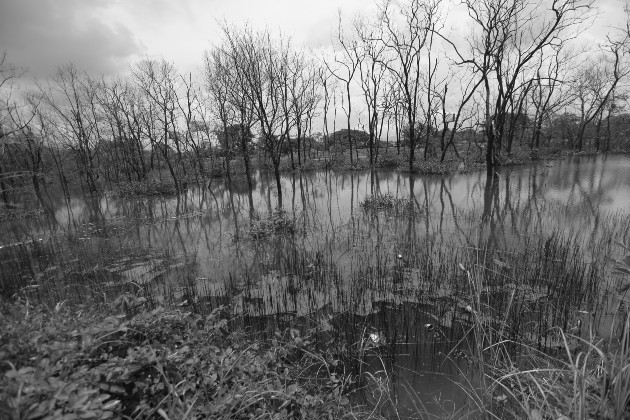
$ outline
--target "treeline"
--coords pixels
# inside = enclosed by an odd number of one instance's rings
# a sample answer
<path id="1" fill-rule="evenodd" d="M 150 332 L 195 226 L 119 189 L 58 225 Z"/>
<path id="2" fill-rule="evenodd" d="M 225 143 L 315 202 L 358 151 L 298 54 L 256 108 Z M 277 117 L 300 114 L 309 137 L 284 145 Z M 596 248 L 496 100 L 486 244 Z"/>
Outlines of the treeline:
<path id="1" fill-rule="evenodd" d="M 465 158 L 459 148 L 466 139 L 484 158 L 489 173 L 516 149 L 535 150 L 553 145 L 579 151 L 590 149 L 605 151 L 628 148 L 626 77 L 630 71 L 627 61 L 630 45 L 628 28 L 611 29 L 603 45 L 582 47 L 574 39 L 597 17 L 592 1 L 578 0 L 535 1 L 525 0 L 464 0 L 456 4 L 445 0 L 409 0 L 402 2 L 381 2 L 372 18 L 356 18 L 349 27 L 343 27 L 341 16 L 331 51 L 316 53 L 296 48 L 289 38 L 265 30 L 221 24 L 221 40 L 204 53 L 202 75 L 181 74 L 169 61 L 146 59 L 132 66 L 126 77 L 97 77 L 67 64 L 35 89 L 18 89 L 21 73 L 3 56 L 0 63 L 2 98 L 0 121 L 0 195 L 8 204 L 10 192 L 22 187 L 27 179 L 37 193 L 43 178 L 56 179 L 65 190 L 76 177 L 89 192 L 97 193 L 103 184 L 146 180 L 155 170 L 167 173 L 178 192 L 189 184 L 219 173 L 231 177 L 234 161 L 241 165 L 251 187 L 253 169 L 268 165 L 274 172 L 281 203 L 280 171 L 288 159 L 293 170 L 310 163 L 314 155 L 347 159 L 352 166 L 360 159 L 359 149 L 364 149 L 369 165 L 377 165 L 385 150 L 403 157 L 405 168 L 413 172 L 416 159 Z M 466 17 L 454 30 L 449 14 Z"/>

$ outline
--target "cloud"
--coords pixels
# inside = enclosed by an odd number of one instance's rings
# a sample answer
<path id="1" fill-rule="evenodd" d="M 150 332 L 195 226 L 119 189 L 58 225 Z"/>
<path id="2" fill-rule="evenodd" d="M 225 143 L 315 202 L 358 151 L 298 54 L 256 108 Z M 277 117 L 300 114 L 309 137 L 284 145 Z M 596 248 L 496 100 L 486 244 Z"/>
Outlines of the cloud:
<path id="1" fill-rule="evenodd" d="M 18 1 L 4 1 L 0 7 L 0 50 L 6 51 L 8 60 L 18 66 L 25 67 L 37 76 L 46 76 L 54 72 L 58 66 L 71 62 L 79 68 L 98 74 L 118 73 L 127 68 L 129 60 L 143 52 L 145 48 L 128 27 L 118 22 L 104 18 L 114 1 L 106 0 L 20 0 Z"/>

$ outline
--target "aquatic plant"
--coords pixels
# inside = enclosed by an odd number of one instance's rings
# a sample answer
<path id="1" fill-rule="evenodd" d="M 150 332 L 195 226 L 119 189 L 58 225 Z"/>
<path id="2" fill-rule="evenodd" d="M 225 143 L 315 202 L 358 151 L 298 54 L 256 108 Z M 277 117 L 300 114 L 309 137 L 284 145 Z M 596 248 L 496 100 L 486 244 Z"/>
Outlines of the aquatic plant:
<path id="1" fill-rule="evenodd" d="M 397 197 L 389 193 L 383 194 L 378 193 L 366 196 L 360 204 L 363 211 L 370 212 L 377 212 L 381 211 L 388 214 L 399 215 L 418 215 L 422 213 L 413 200 Z"/>
<path id="2" fill-rule="evenodd" d="M 472 314 L 469 333 L 461 339 L 470 345 L 479 381 L 457 383 L 470 398 L 476 412 L 486 417 L 544 419 L 595 418 L 618 419 L 627 418 L 630 412 L 630 314 L 626 314 L 620 321 L 620 329 L 611 324 L 611 334 L 608 340 L 597 336 L 593 324 L 594 318 L 589 311 L 575 311 L 570 318 L 570 329 L 552 325 L 535 335 L 524 331 L 512 313 L 522 313 L 523 301 L 519 296 L 519 289 L 526 290 L 525 285 L 514 288 L 507 298 L 508 302 L 501 317 L 491 316 L 496 303 L 489 299 L 486 272 L 496 270 L 486 265 L 458 266 L 465 273 L 470 289 L 471 306 L 466 310 Z M 576 263 L 561 259 L 561 267 L 565 270 Z M 569 286 L 590 290 L 582 280 Z M 494 261 L 499 268 L 509 268 L 508 263 Z"/>
<path id="3" fill-rule="evenodd" d="M 113 192 L 113 195 L 124 198 L 160 196 L 171 196 L 177 194 L 176 188 L 173 182 L 167 182 L 159 180 L 152 180 L 150 181 L 140 181 L 118 184 Z"/>
<path id="4" fill-rule="evenodd" d="M 286 211 L 282 209 L 277 209 L 271 214 L 265 218 L 251 219 L 247 234 L 254 239 L 261 239 L 269 237 L 273 235 L 294 235 L 297 231 L 296 218 L 292 216 Z"/>

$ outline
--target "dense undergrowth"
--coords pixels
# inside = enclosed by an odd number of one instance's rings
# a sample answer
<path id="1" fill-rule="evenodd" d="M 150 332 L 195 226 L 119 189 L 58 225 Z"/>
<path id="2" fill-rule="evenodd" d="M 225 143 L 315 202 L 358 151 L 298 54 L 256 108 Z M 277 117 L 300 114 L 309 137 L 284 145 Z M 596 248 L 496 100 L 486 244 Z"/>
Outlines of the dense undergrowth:
<path id="1" fill-rule="evenodd" d="M 114 192 L 116 196 L 124 198 L 131 198 L 139 196 L 169 196 L 177 193 L 175 186 L 172 182 L 167 182 L 156 180 L 151 181 L 138 181 L 118 184 Z"/>
<path id="2" fill-rule="evenodd" d="M 55 308 L 3 302 L 0 314 L 2 329 L 0 340 L 0 417 L 4 419 L 153 418 L 173 419 L 216 418 L 332 418 L 361 415 L 345 396 L 344 381 L 329 372 L 327 361 L 309 352 L 309 341 L 294 331 L 277 331 L 273 339 L 262 340 L 239 331 L 232 332 L 221 308 L 204 317 L 178 309 L 138 310 L 116 315 L 107 310 L 59 304 Z"/>
<path id="3" fill-rule="evenodd" d="M 41 216 L 44 212 L 44 210 L 36 208 L 34 209 L 25 209 L 21 206 L 17 205 L 8 206 L 4 203 L 0 203 L 0 223 L 10 221 L 22 220 L 26 218 L 33 217 Z"/>

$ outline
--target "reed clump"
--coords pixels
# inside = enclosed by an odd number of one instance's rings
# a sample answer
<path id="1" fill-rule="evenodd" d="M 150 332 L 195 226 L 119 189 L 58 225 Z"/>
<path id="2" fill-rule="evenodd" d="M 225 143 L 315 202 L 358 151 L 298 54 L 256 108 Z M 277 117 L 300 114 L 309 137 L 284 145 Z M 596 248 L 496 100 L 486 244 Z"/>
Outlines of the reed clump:
<path id="1" fill-rule="evenodd" d="M 397 197 L 389 193 L 383 194 L 377 193 L 368 195 L 361 201 L 360 205 L 363 211 L 372 213 L 383 212 L 387 214 L 398 215 L 420 215 L 422 212 L 413 200 Z"/>
<path id="2" fill-rule="evenodd" d="M 459 266 L 469 285 L 471 322 L 468 332 L 462 339 L 470 347 L 478 377 L 476 382 L 464 382 L 459 384 L 470 399 L 477 413 L 488 418 L 579 419 L 599 418 L 606 419 L 624 419 L 630 417 L 630 314 L 623 315 L 612 324 L 609 339 L 598 336 L 591 311 L 577 309 L 585 299 L 579 295 L 586 293 L 598 295 L 593 283 L 602 276 L 584 276 L 575 283 L 566 283 L 572 276 L 556 278 L 557 285 L 582 290 L 573 295 L 561 290 L 553 305 L 562 311 L 550 319 L 556 319 L 555 326 L 547 321 L 529 321 L 529 328 L 519 325 L 518 317 L 531 310 L 525 307 L 519 289 L 530 295 L 533 289 L 526 289 L 527 283 L 515 287 L 505 297 L 506 301 L 501 318 L 494 315 L 492 300 L 487 292 L 490 274 L 500 268 L 509 268 L 509 262 L 495 261 L 495 268 L 483 263 L 476 255 L 477 264 Z M 554 244 L 559 249 L 550 255 L 569 274 L 572 266 L 579 269 L 572 273 L 589 271 L 572 259 L 570 255 L 578 255 L 561 242 Z M 630 259 L 630 254 L 615 260 L 614 270 L 626 275 L 626 264 Z M 560 296 L 564 296 L 571 304 L 563 308 Z M 538 295 L 533 303 L 540 308 L 542 295 Z M 548 253 L 555 246 L 547 242 L 544 253 Z M 526 276 L 512 274 L 520 283 Z M 540 313 L 549 318 L 553 312 L 546 310 Z M 625 307 L 623 296 L 618 304 Z M 564 320 L 564 326 L 557 325 L 560 320 Z"/>
<path id="3" fill-rule="evenodd" d="M 251 219 L 247 234 L 253 239 L 263 239 L 275 235 L 293 235 L 298 231 L 297 224 L 297 219 L 291 215 L 286 211 L 282 209 L 277 209 L 266 218 Z"/>
<path id="4" fill-rule="evenodd" d="M 157 180 L 153 180 L 149 181 L 140 181 L 118 184 L 113 192 L 113 195 L 123 198 L 145 197 L 170 196 L 177 194 L 177 190 L 173 182 Z"/>

